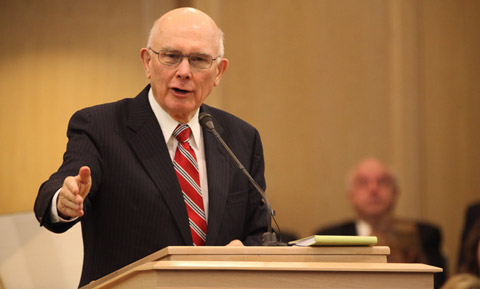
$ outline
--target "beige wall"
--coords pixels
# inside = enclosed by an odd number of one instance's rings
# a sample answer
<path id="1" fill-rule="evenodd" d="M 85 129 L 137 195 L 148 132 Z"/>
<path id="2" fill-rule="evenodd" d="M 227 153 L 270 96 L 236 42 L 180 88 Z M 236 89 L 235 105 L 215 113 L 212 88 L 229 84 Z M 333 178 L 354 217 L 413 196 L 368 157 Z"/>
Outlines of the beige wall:
<path id="1" fill-rule="evenodd" d="M 349 217 L 352 213 L 345 196 L 345 174 L 349 167 L 364 156 L 375 155 L 385 160 L 397 169 L 403 191 L 398 208 L 399 214 L 438 223 L 444 231 L 445 248 L 451 259 L 455 260 L 463 212 L 468 203 L 480 198 L 478 172 L 480 137 L 478 130 L 480 123 L 480 2 L 473 0 L 368 0 L 239 1 L 198 0 L 191 3 L 211 15 L 224 30 L 226 37 L 226 56 L 230 61 L 230 66 L 220 86 L 211 96 L 208 102 L 240 116 L 258 128 L 263 139 L 266 161 L 267 191 L 282 229 L 292 231 L 301 236 L 313 233 L 317 227 Z M 152 20 L 176 5 L 178 1 L 7 1 L 0 3 L 0 213 L 31 210 L 38 186 L 59 166 L 66 142 L 65 132 L 69 117 L 79 108 L 135 95 L 147 83 L 139 59 L 139 49 L 144 45 Z"/>
<path id="2" fill-rule="evenodd" d="M 71 114 L 82 107 L 134 96 L 147 82 L 140 62 L 139 51 L 145 45 L 147 35 L 153 21 L 157 16 L 173 7 L 173 1 L 162 1 L 162 6 L 156 1 L 67 1 L 60 0 L 40 1 L 23 1 L 7 0 L 0 4 L 0 128 L 1 135 L 0 146 L 1 161 L 0 166 L 0 214 L 32 209 L 35 196 L 39 186 L 60 165 L 66 142 L 66 127 Z"/>

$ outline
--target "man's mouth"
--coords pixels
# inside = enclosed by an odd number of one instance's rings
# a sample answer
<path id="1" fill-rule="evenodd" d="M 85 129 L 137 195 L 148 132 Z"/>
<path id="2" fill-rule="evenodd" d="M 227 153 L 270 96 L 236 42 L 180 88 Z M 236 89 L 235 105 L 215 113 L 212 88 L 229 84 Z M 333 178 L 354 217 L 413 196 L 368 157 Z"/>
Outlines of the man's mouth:
<path id="1" fill-rule="evenodd" d="M 191 91 L 178 88 L 172 88 L 173 91 L 177 93 L 184 94 L 191 92 Z"/>

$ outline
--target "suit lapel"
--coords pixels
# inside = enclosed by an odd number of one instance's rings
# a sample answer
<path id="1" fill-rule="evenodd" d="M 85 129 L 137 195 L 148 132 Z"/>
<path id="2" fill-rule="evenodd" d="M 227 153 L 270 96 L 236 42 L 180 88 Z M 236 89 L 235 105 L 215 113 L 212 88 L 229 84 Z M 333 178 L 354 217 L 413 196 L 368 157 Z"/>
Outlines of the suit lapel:
<path id="1" fill-rule="evenodd" d="M 149 85 L 133 100 L 128 116 L 127 125 L 129 132 L 129 142 L 133 151 L 135 152 L 143 166 L 157 187 L 163 199 L 166 203 L 181 233 L 186 244 L 191 244 L 191 235 L 189 227 L 188 217 L 180 187 L 178 183 L 161 129 L 148 101 L 148 93 Z"/>
<path id="2" fill-rule="evenodd" d="M 220 231 L 225 210 L 230 184 L 233 178 L 234 170 L 235 168 L 230 157 L 222 146 L 218 143 L 213 134 L 203 129 L 203 131 L 205 154 L 207 169 L 209 206 L 209 210 L 206 245 L 215 245 Z M 214 125 L 218 133 L 222 135 L 223 131 L 223 127 L 214 120 Z M 205 111 L 211 114 L 213 113 L 208 108 L 208 106 L 203 105 L 200 111 Z"/>

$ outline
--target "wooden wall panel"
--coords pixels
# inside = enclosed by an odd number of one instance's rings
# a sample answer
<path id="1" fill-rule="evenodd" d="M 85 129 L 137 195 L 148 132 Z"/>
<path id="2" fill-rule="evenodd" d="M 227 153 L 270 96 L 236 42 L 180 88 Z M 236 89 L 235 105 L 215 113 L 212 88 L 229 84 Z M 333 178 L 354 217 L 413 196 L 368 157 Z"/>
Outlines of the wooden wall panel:
<path id="1" fill-rule="evenodd" d="M 456 267 L 456 256 L 465 209 L 468 203 L 480 200 L 480 181 L 478 168 L 480 161 L 480 134 L 478 128 L 480 124 L 480 36 L 480 1 L 423 1 L 420 8 L 422 33 L 421 54 L 422 111 L 424 168 L 423 173 L 425 203 L 422 209 L 425 215 L 439 222 L 442 226 L 445 238 L 445 244 L 450 257 L 452 268 Z"/>
<path id="2" fill-rule="evenodd" d="M 345 193 L 345 175 L 350 166 L 360 158 L 369 155 L 376 155 L 389 161 L 392 136 L 390 129 L 391 101 L 389 94 L 389 24 L 387 14 L 389 7 L 385 1 L 305 1 L 293 10 L 294 1 L 244 1 L 240 2 L 218 2 L 213 11 L 222 11 L 215 16 L 226 34 L 226 54 L 232 63 L 223 80 L 222 101 L 224 108 L 246 118 L 259 129 L 264 142 L 267 167 L 268 194 L 278 213 L 278 219 L 284 228 L 302 235 L 311 234 L 316 227 L 350 216 L 351 212 Z M 198 0 L 198 6 L 206 3 Z"/>
<path id="3" fill-rule="evenodd" d="M 388 30 L 384 1 L 371 1 L 368 6 L 356 1 L 305 1 L 293 10 L 294 1 L 243 1 L 239 2 L 218 2 L 214 11 L 220 11 L 215 16 L 226 34 L 226 55 L 231 62 L 222 84 L 222 103 L 224 108 L 248 120 L 258 128 L 263 138 L 267 169 L 268 192 L 278 213 L 278 219 L 284 228 L 303 234 L 311 233 L 315 227 L 339 218 L 336 212 L 350 213 L 344 190 L 344 175 L 348 167 L 361 156 L 373 154 L 388 158 L 390 138 L 389 127 L 389 103 L 387 86 L 388 66 L 387 36 Z M 198 1 L 198 5 L 203 6 L 205 1 Z"/>
<path id="4" fill-rule="evenodd" d="M 66 129 L 68 121 L 73 112 L 83 107 L 133 96 L 147 84 L 139 56 L 140 48 L 145 45 L 147 36 L 154 19 L 174 7 L 174 1 L 63 1 L 7 1 L 0 2 L 0 157 L 0 213 L 31 210 L 39 186 L 60 165 L 66 142 Z"/>

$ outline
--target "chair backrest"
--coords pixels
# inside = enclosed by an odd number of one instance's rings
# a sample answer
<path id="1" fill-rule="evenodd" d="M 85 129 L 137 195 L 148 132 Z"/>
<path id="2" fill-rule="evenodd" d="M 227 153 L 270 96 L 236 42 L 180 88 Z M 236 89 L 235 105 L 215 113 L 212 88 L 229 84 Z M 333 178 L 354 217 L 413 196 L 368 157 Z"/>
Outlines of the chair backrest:
<path id="1" fill-rule="evenodd" d="M 60 289 L 65 288 L 78 288 L 83 257 L 83 248 L 80 225 L 76 225 L 63 234 L 56 234 L 49 231 L 39 225 L 32 212 L 0 216 L 0 289 L 21 288 L 27 289 L 42 288 Z M 72 248 L 79 248 L 73 251 Z"/>

